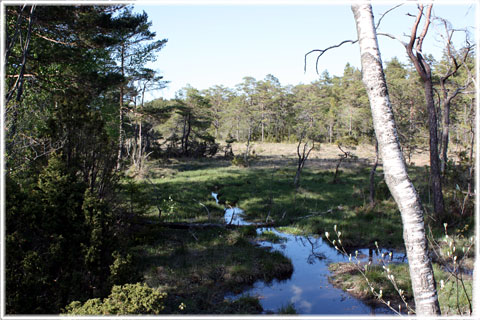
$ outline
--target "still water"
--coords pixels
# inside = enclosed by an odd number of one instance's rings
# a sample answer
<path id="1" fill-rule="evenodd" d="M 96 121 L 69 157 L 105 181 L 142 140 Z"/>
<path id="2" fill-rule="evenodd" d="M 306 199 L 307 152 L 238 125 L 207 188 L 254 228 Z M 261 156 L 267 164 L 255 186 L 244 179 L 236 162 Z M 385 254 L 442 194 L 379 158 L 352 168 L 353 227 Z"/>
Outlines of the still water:
<path id="1" fill-rule="evenodd" d="M 252 288 L 239 295 L 226 296 L 230 299 L 237 299 L 243 295 L 258 296 L 263 307 L 266 312 L 276 312 L 282 307 L 293 304 L 298 314 L 393 314 L 387 307 L 375 307 L 369 306 L 340 289 L 335 288 L 327 279 L 332 274 L 328 269 L 328 264 L 336 262 L 348 262 L 348 258 L 339 253 L 320 238 L 309 236 L 296 236 L 280 232 L 273 228 L 259 228 L 256 233 L 260 234 L 266 230 L 272 231 L 284 240 L 276 244 L 265 240 L 258 242 L 260 246 L 280 252 L 285 256 L 291 259 L 294 269 L 292 276 L 286 280 L 275 280 L 269 283 L 262 281 L 257 281 Z M 238 208 L 230 208 L 225 210 L 225 223 L 244 225 L 250 224 L 242 219 L 242 210 Z M 358 252 L 359 259 L 377 261 L 382 252 L 388 256 L 389 251 L 385 250 L 379 252 L 363 249 Z M 407 262 L 404 254 L 392 253 L 391 262 Z M 217 194 L 212 194 L 215 198 Z"/>

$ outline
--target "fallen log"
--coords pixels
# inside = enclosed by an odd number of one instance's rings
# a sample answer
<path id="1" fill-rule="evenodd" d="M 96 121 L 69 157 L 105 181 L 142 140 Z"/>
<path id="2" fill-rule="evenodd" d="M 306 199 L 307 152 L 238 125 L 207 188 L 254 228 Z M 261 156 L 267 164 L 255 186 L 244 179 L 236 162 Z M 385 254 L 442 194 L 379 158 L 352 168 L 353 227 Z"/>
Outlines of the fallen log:
<path id="1" fill-rule="evenodd" d="M 199 229 L 210 228 L 222 228 L 233 229 L 248 226 L 252 226 L 256 228 L 275 227 L 275 223 L 263 223 L 244 225 L 229 224 L 211 223 L 186 223 L 178 222 L 166 223 L 150 221 L 151 224 L 157 225 L 161 227 L 176 229 L 188 229 L 195 228 Z"/>

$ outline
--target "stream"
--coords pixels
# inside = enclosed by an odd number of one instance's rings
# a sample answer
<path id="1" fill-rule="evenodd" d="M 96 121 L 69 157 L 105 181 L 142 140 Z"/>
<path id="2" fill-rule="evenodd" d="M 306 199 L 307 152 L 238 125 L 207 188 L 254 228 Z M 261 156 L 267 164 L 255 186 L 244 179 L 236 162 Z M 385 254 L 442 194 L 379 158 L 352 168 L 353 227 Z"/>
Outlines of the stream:
<path id="1" fill-rule="evenodd" d="M 292 276 L 286 280 L 274 280 L 268 284 L 263 281 L 256 281 L 252 288 L 239 295 L 227 295 L 226 298 L 233 300 L 245 295 L 258 296 L 265 313 L 277 312 L 281 308 L 293 304 L 298 314 L 389 314 L 393 314 L 392 310 L 382 306 L 370 306 L 357 299 L 340 289 L 334 287 L 327 278 L 332 275 L 328 268 L 329 263 L 342 262 L 348 262 L 348 258 L 339 253 L 320 237 L 306 236 L 298 236 L 280 232 L 273 228 L 257 228 L 257 234 L 261 234 L 267 230 L 272 232 L 285 240 L 278 243 L 273 243 L 269 241 L 258 241 L 258 245 L 273 251 L 279 251 L 285 256 L 291 259 L 294 269 Z M 243 210 L 237 208 L 226 208 L 224 217 L 227 224 L 247 225 L 252 224 L 242 219 Z M 358 249 L 359 260 L 367 261 L 370 259 L 374 262 L 378 260 L 383 252 L 388 258 L 390 251 L 382 249 L 378 252 L 367 249 Z M 405 254 L 393 252 L 390 258 L 391 262 L 406 262 Z M 211 194 L 217 200 L 217 194 Z"/>

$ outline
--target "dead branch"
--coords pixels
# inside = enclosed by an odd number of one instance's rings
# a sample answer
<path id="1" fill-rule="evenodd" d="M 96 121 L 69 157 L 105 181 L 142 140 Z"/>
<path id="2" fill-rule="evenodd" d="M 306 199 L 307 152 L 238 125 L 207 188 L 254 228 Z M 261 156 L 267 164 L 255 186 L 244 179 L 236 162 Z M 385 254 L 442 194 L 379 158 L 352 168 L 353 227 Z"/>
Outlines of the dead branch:
<path id="1" fill-rule="evenodd" d="M 246 225 L 223 224 L 219 223 L 191 223 L 173 222 L 169 223 L 161 222 L 151 220 L 147 220 L 142 223 L 147 224 L 157 225 L 160 227 L 175 229 L 187 229 L 185 230 L 194 229 L 204 229 L 213 228 L 232 229 L 243 228 L 241 227 L 252 226 L 258 228 L 275 227 L 275 223 L 261 223 Z"/>
<path id="2" fill-rule="evenodd" d="M 429 4 L 427 8 L 426 19 L 423 30 L 418 39 L 416 47 L 416 51 L 418 52 L 422 52 L 422 47 L 424 39 L 428 31 L 431 20 L 430 18 L 433 5 L 434 4 Z"/>
<path id="3" fill-rule="evenodd" d="M 385 16 L 385 15 L 399 7 L 403 5 L 403 3 L 398 5 L 397 5 L 384 12 L 380 17 L 375 27 L 375 29 L 378 29 L 382 20 Z"/>
<path id="4" fill-rule="evenodd" d="M 304 67 L 304 72 L 306 72 L 307 58 L 308 55 L 314 52 L 318 52 L 319 53 L 316 60 L 316 73 L 319 74 L 318 69 L 318 62 L 321 56 L 326 52 L 331 49 L 337 48 L 341 46 L 346 43 L 349 43 L 354 44 L 359 41 L 357 40 L 359 39 L 355 40 L 345 40 L 340 43 L 336 45 L 334 45 L 324 49 L 314 49 L 310 51 L 305 54 Z"/>
<path id="5" fill-rule="evenodd" d="M 319 53 L 318 54 L 316 61 L 315 67 L 316 69 L 316 73 L 319 74 L 318 67 L 318 63 L 320 58 L 323 54 L 329 50 L 340 47 L 345 44 L 348 43 L 354 44 L 358 42 L 358 39 L 354 40 L 345 40 L 339 43 L 340 44 L 333 45 L 324 49 L 314 49 L 306 53 L 304 57 L 304 72 L 306 72 L 307 60 L 307 56 L 315 52 Z M 391 8 L 382 14 L 375 28 L 376 29 L 378 28 L 381 22 L 385 15 L 397 8 L 401 6 L 403 4 L 399 4 Z"/>
<path id="6" fill-rule="evenodd" d="M 78 47 L 79 46 L 75 43 L 68 43 L 57 40 L 50 38 L 47 37 L 41 34 L 36 32 L 35 35 L 38 36 L 38 37 L 50 42 L 67 46 L 76 47 Z"/>
<path id="7" fill-rule="evenodd" d="M 209 222 L 211 218 L 210 210 L 209 212 L 209 210 L 206 205 L 205 205 L 199 201 L 198 201 L 194 199 L 194 201 L 196 201 L 207 211 L 208 217 Z"/>
<path id="8" fill-rule="evenodd" d="M 22 56 L 20 64 L 20 70 L 19 75 L 15 83 L 6 96 L 5 101 L 5 107 L 13 97 L 14 93 L 17 92 L 16 98 L 17 102 L 20 101 L 23 89 L 23 83 L 26 66 L 27 55 L 29 47 L 31 37 L 35 7 L 35 5 L 32 5 L 29 15 L 28 20 L 28 26 L 26 38 L 25 42 L 22 48 Z"/>

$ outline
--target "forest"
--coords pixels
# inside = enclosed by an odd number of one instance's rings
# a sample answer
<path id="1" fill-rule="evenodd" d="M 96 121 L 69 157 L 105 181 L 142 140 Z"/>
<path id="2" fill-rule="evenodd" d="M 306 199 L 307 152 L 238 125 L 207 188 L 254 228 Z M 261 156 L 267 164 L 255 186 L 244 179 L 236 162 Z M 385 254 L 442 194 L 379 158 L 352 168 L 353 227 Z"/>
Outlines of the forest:
<path id="1" fill-rule="evenodd" d="M 234 88 L 219 84 L 203 90 L 186 85 L 171 99 L 146 99 L 148 93 L 169 86 L 168 77 L 149 67 L 170 43 L 152 30 L 148 14 L 135 12 L 132 5 L 9 5 L 5 7 L 3 186 L 5 191 L 4 274 L 4 313 L 9 315 L 30 314 L 95 315 L 160 314 L 430 314 L 416 295 L 415 262 L 409 250 L 424 249 L 436 300 L 435 315 L 470 315 L 474 312 L 473 275 L 475 252 L 475 198 L 476 46 L 467 31 L 453 29 L 448 21 L 430 15 L 431 6 L 418 6 L 410 40 L 398 56 L 409 56 L 408 64 L 396 58 L 383 62 L 384 95 L 389 97 L 391 116 L 377 116 L 366 76 L 367 66 L 362 53 L 362 71 L 346 62 L 342 76 L 321 72 L 317 80 L 307 84 L 283 85 L 272 73 L 259 80 L 247 75 Z M 402 227 L 407 201 L 394 188 L 400 179 L 390 175 L 390 160 L 380 128 L 385 118 L 394 120 L 396 142 L 413 196 L 422 231 L 417 243 Z M 269 303 L 258 287 L 293 286 L 311 286 L 312 279 L 298 279 L 297 272 L 322 278 L 306 299 L 272 294 L 276 300 Z M 421 49 L 431 21 L 442 27 L 436 29 L 446 41 L 440 61 Z M 331 290 L 323 294 L 339 299 L 328 310 L 326 301 L 312 300 L 321 286 Z M 353 8 L 358 31 L 367 8 Z M 464 36 L 463 46 L 456 48 L 451 40 L 454 33 Z"/>

